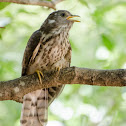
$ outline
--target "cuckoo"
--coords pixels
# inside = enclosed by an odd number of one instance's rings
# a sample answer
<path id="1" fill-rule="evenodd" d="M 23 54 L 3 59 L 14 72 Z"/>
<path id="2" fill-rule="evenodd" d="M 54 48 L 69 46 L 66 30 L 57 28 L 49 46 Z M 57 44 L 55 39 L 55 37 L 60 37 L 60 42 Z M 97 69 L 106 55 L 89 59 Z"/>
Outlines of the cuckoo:
<path id="1" fill-rule="evenodd" d="M 65 10 L 59 10 L 50 14 L 39 29 L 32 34 L 28 42 L 25 50 L 23 59 L 22 64 L 22 76 L 28 75 L 37 72 L 40 82 L 41 83 L 42 83 L 41 78 L 44 77 L 44 72 L 52 70 L 58 70 L 58 72 L 61 68 L 65 68 L 70 66 L 71 60 L 71 46 L 68 38 L 69 36 L 69 31 L 74 22 L 80 22 L 73 17 L 78 17 L 77 15 L 73 15 L 69 12 Z M 20 122 L 21 126 L 45 126 L 47 122 L 47 111 L 48 107 L 57 96 L 63 89 L 64 86 L 56 86 L 58 87 L 53 87 L 34 91 L 29 93 L 24 96 L 23 101 L 22 109 L 21 118 Z"/>

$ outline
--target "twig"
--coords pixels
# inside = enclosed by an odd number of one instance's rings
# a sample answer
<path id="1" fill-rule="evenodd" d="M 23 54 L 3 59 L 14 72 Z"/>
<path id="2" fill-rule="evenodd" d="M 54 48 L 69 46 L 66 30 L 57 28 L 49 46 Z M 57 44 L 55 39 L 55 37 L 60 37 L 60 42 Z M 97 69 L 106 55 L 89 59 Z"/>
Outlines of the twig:
<path id="1" fill-rule="evenodd" d="M 4 27 L 0 27 L 1 28 L 6 28 Z"/>
<path id="2" fill-rule="evenodd" d="M 56 10 L 56 4 L 57 4 L 62 1 L 64 0 L 59 0 L 47 1 L 43 0 L 45 1 L 39 0 L 0 0 L 0 2 L 7 2 L 20 4 L 33 5 L 45 6 L 49 8 L 51 8 L 55 10 Z"/>

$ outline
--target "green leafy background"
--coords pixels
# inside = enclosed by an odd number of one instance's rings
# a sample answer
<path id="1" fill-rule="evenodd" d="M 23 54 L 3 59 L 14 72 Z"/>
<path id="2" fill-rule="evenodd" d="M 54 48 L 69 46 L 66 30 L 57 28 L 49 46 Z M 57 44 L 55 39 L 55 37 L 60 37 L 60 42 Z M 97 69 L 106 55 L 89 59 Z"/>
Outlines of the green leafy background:
<path id="1" fill-rule="evenodd" d="M 77 14 L 81 16 L 81 23 L 75 23 L 70 32 L 70 42 L 72 46 L 72 61 L 71 66 L 84 67 L 88 68 L 103 69 L 111 69 L 126 68 L 126 2 L 123 0 L 66 0 L 57 5 L 57 9 L 65 9 L 69 11 L 74 14 Z M 74 86 L 67 85 L 60 96 L 53 102 L 49 109 L 49 117 L 48 126 L 126 126 L 126 88 L 112 87 L 108 87 L 73 85 Z M 32 33 L 40 27 L 42 23 L 46 18 L 53 10 L 45 7 L 25 5 L 2 3 L 0 3 L 0 27 L 6 27 L 0 29 L 0 81 L 4 81 L 14 79 L 20 77 L 21 73 L 21 64 L 24 50 L 26 46 L 28 40 Z M 14 101 L 0 101 L 0 126 L 19 126 L 20 115 L 21 109 L 21 104 Z"/>

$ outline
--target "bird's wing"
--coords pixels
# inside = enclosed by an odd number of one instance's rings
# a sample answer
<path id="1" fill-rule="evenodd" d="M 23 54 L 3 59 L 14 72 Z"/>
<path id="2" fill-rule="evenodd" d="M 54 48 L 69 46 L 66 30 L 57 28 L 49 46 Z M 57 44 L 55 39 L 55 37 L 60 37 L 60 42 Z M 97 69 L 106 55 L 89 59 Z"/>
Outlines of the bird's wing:
<path id="1" fill-rule="evenodd" d="M 22 64 L 22 76 L 25 76 L 27 74 L 27 70 L 30 60 L 33 55 L 33 53 L 35 49 L 39 43 L 42 35 L 41 31 L 38 30 L 34 32 L 30 38 L 28 42 L 25 50 L 23 59 Z"/>
<path id="2" fill-rule="evenodd" d="M 48 101 L 49 106 L 59 94 L 60 96 L 60 94 L 64 88 L 65 85 L 60 85 L 62 86 L 52 87 L 51 87 L 47 90 L 49 91 L 48 98 L 49 100 Z M 72 51 L 70 44 L 68 50 L 68 51 L 66 55 L 65 56 L 66 61 L 68 64 L 67 68 L 68 67 L 70 67 L 71 59 L 71 49 Z"/>
<path id="3" fill-rule="evenodd" d="M 24 96 L 22 108 L 21 119 L 21 126 L 45 126 L 47 121 L 47 116 L 48 100 L 48 89 L 41 89 L 43 90 L 38 90 L 27 94 Z M 34 32 L 30 38 L 28 42 L 27 46 L 25 50 L 22 65 L 22 76 L 28 75 L 27 74 L 27 69 L 29 65 L 30 62 L 33 61 L 36 55 L 40 45 L 40 40 L 42 35 L 41 31 L 37 30 L 39 31 Z"/>

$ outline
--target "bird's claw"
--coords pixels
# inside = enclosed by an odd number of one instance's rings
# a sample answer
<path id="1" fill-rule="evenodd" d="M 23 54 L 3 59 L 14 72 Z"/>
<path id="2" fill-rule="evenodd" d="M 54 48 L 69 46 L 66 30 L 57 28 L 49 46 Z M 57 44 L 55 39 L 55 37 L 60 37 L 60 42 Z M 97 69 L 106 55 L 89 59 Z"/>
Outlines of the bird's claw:
<path id="1" fill-rule="evenodd" d="M 41 77 L 45 78 L 44 77 L 44 76 L 42 72 L 38 70 L 36 70 L 36 72 L 38 76 L 40 82 L 42 85 L 42 81 Z"/>
<path id="2" fill-rule="evenodd" d="M 56 67 L 56 71 L 58 71 L 58 76 L 61 68 L 60 67 Z"/>

